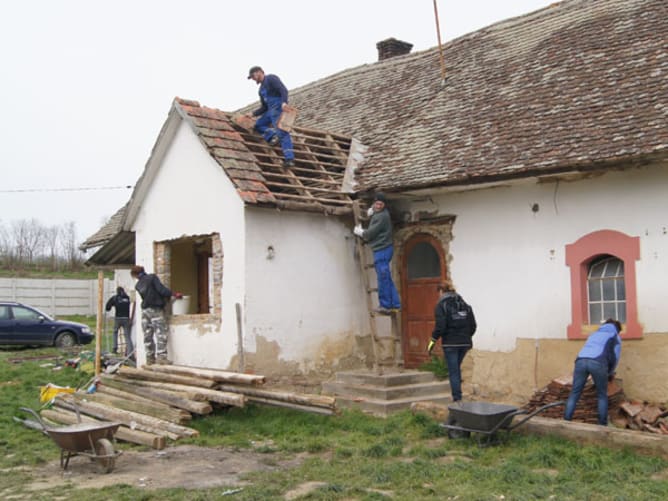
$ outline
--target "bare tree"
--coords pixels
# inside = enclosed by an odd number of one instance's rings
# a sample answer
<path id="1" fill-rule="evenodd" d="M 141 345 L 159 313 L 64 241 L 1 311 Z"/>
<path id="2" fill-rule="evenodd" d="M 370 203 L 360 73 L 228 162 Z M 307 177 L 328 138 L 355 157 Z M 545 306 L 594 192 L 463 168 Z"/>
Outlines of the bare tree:
<path id="1" fill-rule="evenodd" d="M 45 248 L 47 252 L 47 256 L 45 256 L 48 260 L 51 271 L 56 271 L 58 267 L 58 261 L 59 239 L 62 230 L 57 226 L 44 227 L 44 240 Z"/>
<path id="2" fill-rule="evenodd" d="M 81 252 L 78 247 L 77 243 L 76 226 L 72 220 L 71 222 L 65 223 L 61 231 L 61 246 L 63 250 L 64 257 L 70 269 L 74 270 L 79 268 L 83 261 Z"/>
<path id="3" fill-rule="evenodd" d="M 9 234 L 3 222 L 0 219 L 0 260 L 5 266 L 9 265 L 11 254 L 10 255 L 11 247 Z"/>
<path id="4" fill-rule="evenodd" d="M 11 235 L 16 250 L 17 260 L 19 265 L 28 264 L 33 264 L 35 256 L 40 254 L 44 244 L 43 239 L 44 227 L 39 221 L 33 218 L 29 220 L 24 219 L 12 222 L 11 229 Z"/>

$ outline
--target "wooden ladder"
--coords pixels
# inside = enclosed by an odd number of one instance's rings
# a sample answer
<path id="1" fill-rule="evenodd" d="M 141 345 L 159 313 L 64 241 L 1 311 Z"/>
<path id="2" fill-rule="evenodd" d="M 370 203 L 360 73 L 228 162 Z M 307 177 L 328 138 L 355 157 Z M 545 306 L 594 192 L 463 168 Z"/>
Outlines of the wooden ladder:
<path id="1" fill-rule="evenodd" d="M 401 347 L 400 342 L 398 314 L 391 314 L 391 339 L 393 352 L 393 356 L 389 362 L 380 359 L 380 339 L 378 335 L 378 328 L 376 320 L 380 314 L 375 311 L 372 294 L 377 292 L 378 288 L 371 288 L 371 282 L 370 273 L 375 273 L 375 268 L 372 256 L 370 256 L 370 250 L 362 238 L 358 238 L 355 246 L 360 266 L 365 291 L 374 360 L 374 370 L 380 375 L 382 375 L 385 367 L 396 369 L 403 366 L 403 362 L 400 358 Z M 366 215 L 366 209 L 363 208 L 360 200 L 354 200 L 352 205 L 355 225 L 361 224 L 369 219 Z"/>

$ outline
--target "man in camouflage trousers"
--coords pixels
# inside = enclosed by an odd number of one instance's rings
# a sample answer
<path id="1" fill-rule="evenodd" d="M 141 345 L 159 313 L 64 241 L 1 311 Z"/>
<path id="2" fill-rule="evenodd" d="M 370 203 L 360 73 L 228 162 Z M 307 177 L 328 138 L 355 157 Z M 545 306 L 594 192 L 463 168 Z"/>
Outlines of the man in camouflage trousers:
<path id="1" fill-rule="evenodd" d="M 139 293 L 142 299 L 142 317 L 141 322 L 144 335 L 144 344 L 146 352 L 146 363 L 150 365 L 155 363 L 162 364 L 168 364 L 167 351 L 168 329 L 165 314 L 165 307 L 172 296 L 171 290 L 164 286 L 155 274 L 147 274 L 142 266 L 132 266 L 131 271 L 131 277 L 138 279 L 135 288 Z"/>

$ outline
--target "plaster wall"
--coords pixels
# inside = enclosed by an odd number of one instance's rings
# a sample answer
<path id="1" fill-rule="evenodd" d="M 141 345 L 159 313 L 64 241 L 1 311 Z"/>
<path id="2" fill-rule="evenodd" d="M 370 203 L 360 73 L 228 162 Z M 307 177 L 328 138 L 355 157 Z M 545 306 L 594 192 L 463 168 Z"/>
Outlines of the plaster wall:
<path id="1" fill-rule="evenodd" d="M 475 308 L 478 328 L 474 341 L 472 383 L 487 392 L 526 397 L 553 378 L 569 373 L 581 342 L 566 340 L 567 327 L 571 320 L 570 293 L 570 271 L 565 262 L 565 246 L 596 230 L 612 229 L 640 239 L 640 258 L 636 263 L 639 323 L 643 326 L 644 339 L 625 341 L 619 373 L 629 397 L 668 401 L 667 389 L 660 382 L 668 378 L 663 345 L 668 344 L 668 319 L 661 308 L 668 302 L 668 290 L 665 286 L 665 273 L 668 263 L 668 200 L 664 193 L 668 180 L 668 167 L 664 164 L 607 173 L 576 181 L 545 182 L 525 181 L 505 186 L 458 193 L 433 193 L 427 200 L 401 204 L 400 209 L 416 215 L 420 211 L 456 216 L 449 248 L 449 269 L 456 287 Z M 539 363 L 535 368 L 536 349 Z"/>
<path id="2" fill-rule="evenodd" d="M 246 212 L 247 241 L 246 246 L 246 300 L 244 345 L 247 361 L 265 374 L 287 372 L 306 374 L 311 372 L 330 373 L 336 368 L 348 368 L 364 364 L 366 356 L 357 338 L 368 331 L 368 319 L 359 266 L 355 256 L 354 240 L 350 228 L 337 218 L 315 214 L 248 208 Z"/>
<path id="3" fill-rule="evenodd" d="M 136 236 L 137 263 L 143 265 L 149 273 L 154 271 L 153 243 L 191 235 L 219 233 L 223 250 L 222 316 L 213 322 L 199 323 L 196 315 L 190 315 L 190 322 L 173 321 L 170 326 L 170 337 L 168 347 L 169 358 L 175 363 L 212 368 L 226 368 L 237 352 L 237 336 L 235 303 L 243 304 L 245 283 L 244 269 L 245 225 L 242 202 L 223 170 L 211 157 L 188 125 L 181 121 L 157 171 L 133 225 Z M 140 341 L 138 351 L 139 360 L 144 360 L 144 348 Z M 135 332 L 142 333 L 138 317 Z"/>

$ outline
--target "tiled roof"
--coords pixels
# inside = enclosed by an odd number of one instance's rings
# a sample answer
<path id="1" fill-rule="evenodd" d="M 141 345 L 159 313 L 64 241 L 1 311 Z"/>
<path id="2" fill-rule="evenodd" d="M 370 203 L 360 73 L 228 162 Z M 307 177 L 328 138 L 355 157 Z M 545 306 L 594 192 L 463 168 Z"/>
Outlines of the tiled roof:
<path id="1" fill-rule="evenodd" d="M 353 136 L 370 148 L 366 162 L 357 175 L 363 188 L 380 187 L 389 191 L 435 185 L 470 183 L 616 165 L 634 159 L 668 153 L 668 0 L 565 0 L 530 14 L 504 21 L 444 44 L 446 79 L 442 87 L 437 48 L 350 69 L 290 91 L 290 102 L 300 110 L 298 124 Z"/>
<path id="2" fill-rule="evenodd" d="M 210 154 L 223 169 L 234 184 L 241 198 L 248 204 L 268 205 L 286 209 L 313 211 L 335 214 L 351 213 L 351 198 L 341 191 L 351 143 L 350 137 L 316 130 L 297 127 L 291 133 L 294 145 L 295 167 L 284 167 L 280 147 L 272 147 L 257 133 L 240 125 L 244 121 L 236 119 L 234 115 L 215 109 L 201 106 L 198 102 L 176 98 L 173 106 L 185 120 L 189 122 Z"/>

